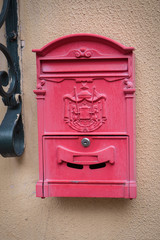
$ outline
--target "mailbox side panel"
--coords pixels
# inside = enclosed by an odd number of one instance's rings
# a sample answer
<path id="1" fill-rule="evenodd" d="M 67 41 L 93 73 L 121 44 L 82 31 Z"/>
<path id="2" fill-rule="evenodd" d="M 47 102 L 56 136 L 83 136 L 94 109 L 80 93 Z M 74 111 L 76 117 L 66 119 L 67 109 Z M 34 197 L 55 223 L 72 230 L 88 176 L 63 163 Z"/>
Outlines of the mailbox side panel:
<path id="1" fill-rule="evenodd" d="M 45 102 L 45 98 L 46 90 L 42 89 L 43 83 L 44 82 L 39 80 L 40 66 L 39 58 L 40 57 L 36 56 L 37 66 L 37 89 L 33 91 L 36 95 L 37 103 L 37 107 L 38 133 L 38 143 L 39 161 L 39 180 L 36 185 L 36 196 L 39 197 L 44 197 L 44 159 L 43 155 L 44 153 L 43 148 L 43 144 L 44 126 L 44 117 L 45 113 L 44 110 Z"/>
<path id="2" fill-rule="evenodd" d="M 130 82 L 126 84 L 131 84 L 131 87 L 127 88 L 124 89 L 125 96 L 126 100 L 127 118 L 127 132 L 129 136 L 129 147 L 130 163 L 129 161 L 130 169 L 130 198 L 136 198 L 137 196 L 136 174 L 136 127 L 135 104 L 135 90 L 133 86 L 135 86 L 135 57 L 133 53 L 132 52 L 132 57 L 130 60 L 130 66 L 132 70 L 132 73 Z"/>

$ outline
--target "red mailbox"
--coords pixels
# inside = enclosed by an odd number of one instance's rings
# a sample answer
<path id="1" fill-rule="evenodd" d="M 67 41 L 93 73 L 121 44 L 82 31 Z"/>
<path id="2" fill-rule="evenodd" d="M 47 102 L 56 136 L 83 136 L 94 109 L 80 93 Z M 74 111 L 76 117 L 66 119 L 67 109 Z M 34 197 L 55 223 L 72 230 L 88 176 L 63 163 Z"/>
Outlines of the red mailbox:
<path id="1" fill-rule="evenodd" d="M 92 34 L 75 34 L 73 35 L 65 36 L 51 42 L 38 50 L 32 50 L 36 52 L 37 60 L 37 90 L 33 90 L 37 96 L 38 116 L 39 156 L 39 179 L 36 190 L 37 197 L 101 197 L 124 198 L 136 198 L 135 163 L 135 122 L 134 95 L 135 91 L 134 84 L 134 65 L 133 48 L 124 46 L 108 38 Z"/>

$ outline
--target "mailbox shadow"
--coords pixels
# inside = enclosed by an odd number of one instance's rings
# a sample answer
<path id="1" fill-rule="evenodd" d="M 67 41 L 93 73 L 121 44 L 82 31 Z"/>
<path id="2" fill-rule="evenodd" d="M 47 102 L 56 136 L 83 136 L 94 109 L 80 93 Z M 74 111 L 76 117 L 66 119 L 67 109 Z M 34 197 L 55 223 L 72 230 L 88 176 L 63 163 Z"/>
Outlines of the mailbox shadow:
<path id="1" fill-rule="evenodd" d="M 70 197 L 57 197 L 55 198 L 51 198 L 51 204 L 56 201 L 56 203 L 65 209 L 67 209 L 69 208 L 73 210 L 83 211 L 87 211 L 94 210 L 95 212 L 95 209 L 102 211 L 106 211 L 108 210 L 110 211 L 112 209 L 116 211 L 123 211 L 125 208 L 125 210 L 131 207 L 132 204 L 133 206 L 134 200 L 118 198 L 87 198 L 81 197 L 83 198 L 77 197 L 78 198 Z"/>

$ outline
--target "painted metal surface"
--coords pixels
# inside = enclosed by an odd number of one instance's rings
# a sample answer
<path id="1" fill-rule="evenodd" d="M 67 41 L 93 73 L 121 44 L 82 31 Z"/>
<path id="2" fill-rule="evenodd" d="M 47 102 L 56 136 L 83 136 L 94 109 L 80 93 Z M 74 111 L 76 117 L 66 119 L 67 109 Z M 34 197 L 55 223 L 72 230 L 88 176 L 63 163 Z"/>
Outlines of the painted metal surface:
<path id="1" fill-rule="evenodd" d="M 32 50 L 36 52 L 37 60 L 37 89 L 33 91 L 37 96 L 39 147 L 39 180 L 37 184 L 37 197 L 101 197 L 132 198 L 136 198 L 135 156 L 135 109 L 134 94 L 135 90 L 134 85 L 134 63 L 133 48 L 124 46 L 110 39 L 98 35 L 90 34 L 75 34 L 56 39 L 39 50 Z"/>

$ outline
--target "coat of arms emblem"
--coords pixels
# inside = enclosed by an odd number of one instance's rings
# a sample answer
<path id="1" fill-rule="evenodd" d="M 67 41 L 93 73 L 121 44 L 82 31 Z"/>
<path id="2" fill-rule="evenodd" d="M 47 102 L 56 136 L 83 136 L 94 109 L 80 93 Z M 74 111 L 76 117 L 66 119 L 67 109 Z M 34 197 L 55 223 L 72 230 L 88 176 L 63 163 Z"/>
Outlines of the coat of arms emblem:
<path id="1" fill-rule="evenodd" d="M 106 120 L 106 95 L 104 94 L 98 93 L 95 88 L 94 86 L 91 91 L 89 91 L 89 87 L 84 82 L 81 87 L 81 90 L 78 94 L 76 86 L 71 94 L 67 94 L 64 96 L 65 108 L 64 120 L 69 126 L 75 130 L 82 132 L 88 132 L 93 131 L 99 128 Z"/>

